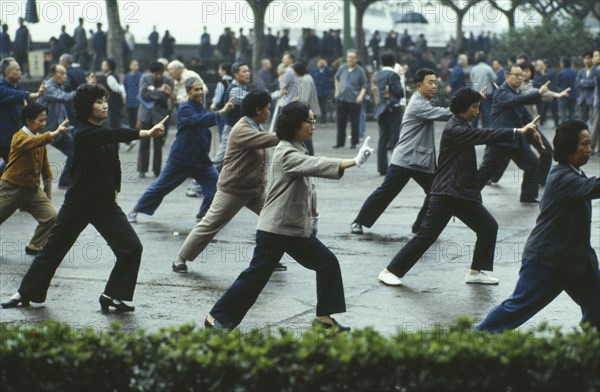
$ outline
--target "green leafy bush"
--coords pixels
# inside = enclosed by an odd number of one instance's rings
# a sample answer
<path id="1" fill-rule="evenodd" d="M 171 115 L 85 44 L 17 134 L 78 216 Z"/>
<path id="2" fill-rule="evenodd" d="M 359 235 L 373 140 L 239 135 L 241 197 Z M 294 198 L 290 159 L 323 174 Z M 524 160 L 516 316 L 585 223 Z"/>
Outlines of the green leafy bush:
<path id="1" fill-rule="evenodd" d="M 437 390 L 493 390 L 600 391 L 600 334 L 594 329 L 565 333 L 544 326 L 535 331 L 524 332 L 512 331 L 493 335 L 472 330 L 469 320 L 463 320 L 451 327 L 413 333 L 399 332 L 389 339 L 370 329 L 358 330 L 348 334 L 332 335 L 317 329 L 309 329 L 300 334 L 290 330 L 253 330 L 247 333 L 210 331 L 189 325 L 164 329 L 156 333 L 139 332 L 128 334 L 115 325 L 111 331 L 101 332 L 91 329 L 76 329 L 64 324 L 51 323 L 25 328 L 7 325 L 1 327 L 0 354 L 1 358 L 0 387 L 2 391 L 36 390 L 99 390 L 176 391 L 317 390 L 324 391 L 365 390 L 430 391 Z"/>

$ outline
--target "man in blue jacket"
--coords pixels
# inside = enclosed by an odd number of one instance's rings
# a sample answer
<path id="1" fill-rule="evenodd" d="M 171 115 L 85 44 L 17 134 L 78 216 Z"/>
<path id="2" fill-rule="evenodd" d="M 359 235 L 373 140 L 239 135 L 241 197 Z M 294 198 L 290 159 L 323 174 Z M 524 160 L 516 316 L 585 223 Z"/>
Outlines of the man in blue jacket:
<path id="1" fill-rule="evenodd" d="M 520 202 L 525 203 L 537 203 L 539 178 L 538 171 L 538 159 L 531 149 L 527 136 L 521 135 L 511 143 L 490 144 L 486 148 L 483 161 L 477 173 L 479 183 L 482 189 L 488 181 L 505 167 L 505 159 L 509 158 L 515 162 L 520 169 L 524 171 L 521 187 Z M 548 91 L 547 84 L 541 87 L 538 91 L 527 94 L 520 94 L 519 89 L 522 79 L 523 73 L 519 65 L 513 65 L 506 71 L 506 81 L 494 93 L 489 126 L 496 129 L 501 128 L 520 128 L 529 123 L 534 119 L 524 106 L 527 104 L 534 104 L 541 101 L 541 95 Z"/>
<path id="2" fill-rule="evenodd" d="M 578 94 L 577 103 L 578 119 L 586 123 L 591 119 L 593 120 L 593 105 L 595 81 L 597 72 L 593 64 L 592 59 L 593 53 L 589 51 L 583 54 L 584 67 L 577 72 L 576 85 Z"/>
<path id="3" fill-rule="evenodd" d="M 557 78 L 557 84 L 556 88 L 560 91 L 571 88 L 569 96 L 561 97 L 558 101 L 558 106 L 560 123 L 567 121 L 565 120 L 575 119 L 576 105 L 578 96 L 576 88 L 577 71 L 571 68 L 571 60 L 566 57 L 562 57 L 560 63 L 562 68 L 559 72 Z"/>
<path id="4" fill-rule="evenodd" d="M 20 66 L 14 59 L 9 57 L 2 60 L 1 65 L 2 78 L 0 82 L 0 154 L 4 162 L 0 168 L 0 175 L 8 161 L 11 143 L 13 135 L 22 128 L 21 115 L 25 100 L 35 100 L 46 93 L 45 83 L 42 83 L 36 93 L 32 93 L 18 88 L 17 84 L 20 80 L 22 75 Z"/>
<path id="5" fill-rule="evenodd" d="M 540 207 L 540 212 L 536 224 L 525 245 L 518 282 L 512 295 L 501 304 L 495 307 L 477 327 L 477 329 L 495 332 L 516 328 L 527 321 L 564 291 L 582 308 L 582 322 L 588 322 L 596 328 L 600 328 L 600 273 L 597 256 L 590 243 L 591 233 L 597 234 L 597 228 L 592 230 L 592 211 L 591 200 L 600 198 L 600 178 L 594 177 L 588 178 L 580 168 L 587 163 L 591 155 L 590 135 L 585 123 L 574 120 L 570 120 L 558 126 L 554 140 L 554 158 L 558 163 L 550 172 Z"/>
<path id="6" fill-rule="evenodd" d="M 197 78 L 193 77 L 186 80 L 185 85 L 189 100 L 179 106 L 177 113 L 177 134 L 166 163 L 158 178 L 145 192 L 140 198 L 134 208 L 128 215 L 129 222 L 136 223 L 138 212 L 153 215 L 161 203 L 164 197 L 176 188 L 190 176 L 194 178 L 202 187 L 203 200 L 196 220 L 201 220 L 208 210 L 216 192 L 218 173 L 208 155 L 210 148 L 210 142 L 211 132 L 208 128 L 216 125 L 219 117 L 234 108 L 233 103 L 229 102 L 218 112 L 207 112 L 202 103 L 203 97 L 203 83 Z"/>

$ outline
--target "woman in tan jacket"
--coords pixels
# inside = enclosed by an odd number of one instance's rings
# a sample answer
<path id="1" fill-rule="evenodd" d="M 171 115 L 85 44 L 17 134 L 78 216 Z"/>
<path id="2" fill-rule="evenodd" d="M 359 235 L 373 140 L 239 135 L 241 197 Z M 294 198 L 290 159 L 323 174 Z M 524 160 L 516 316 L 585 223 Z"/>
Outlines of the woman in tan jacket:
<path id="1" fill-rule="evenodd" d="M 234 329 L 240 323 L 263 289 L 284 253 L 288 254 L 303 266 L 316 272 L 317 286 L 317 303 L 315 324 L 343 331 L 351 329 L 338 324 L 330 315 L 346 311 L 342 279 L 339 263 L 335 256 L 313 233 L 313 217 L 317 215 L 312 177 L 338 179 L 342 177 L 346 168 L 362 165 L 373 151 L 368 145 L 368 137 L 355 159 L 336 159 L 308 156 L 304 142 L 313 135 L 315 128 L 314 114 L 308 105 L 298 102 L 293 102 L 283 107 L 277 122 L 277 135 L 280 141 L 275 150 L 270 171 L 271 180 L 257 228 L 256 245 L 250 266 L 242 272 L 235 282 L 213 307 L 205 321 L 206 328 Z"/>
<path id="2" fill-rule="evenodd" d="M 55 131 L 45 132 L 47 109 L 38 103 L 31 103 L 24 108 L 21 115 L 24 126 L 12 138 L 10 154 L 8 163 L 0 181 L 0 225 L 19 208 L 31 214 L 37 221 L 38 225 L 30 242 L 25 248 L 26 255 L 36 255 L 46 243 L 51 229 L 55 222 L 57 213 L 51 202 L 52 176 L 47 154 L 46 147 L 55 137 L 66 132 L 68 120 L 64 120 Z M 43 191 L 40 187 L 40 175 L 43 180 Z"/>

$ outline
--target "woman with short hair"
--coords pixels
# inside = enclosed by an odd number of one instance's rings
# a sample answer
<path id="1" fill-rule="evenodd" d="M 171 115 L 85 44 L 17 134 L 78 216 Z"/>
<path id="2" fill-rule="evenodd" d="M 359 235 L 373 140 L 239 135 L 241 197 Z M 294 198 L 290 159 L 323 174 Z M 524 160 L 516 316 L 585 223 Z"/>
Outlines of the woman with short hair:
<path id="1" fill-rule="evenodd" d="M 516 328 L 524 323 L 545 307 L 564 291 L 580 306 L 582 313 L 582 322 L 587 322 L 594 327 L 600 329 L 600 273 L 597 256 L 590 242 L 592 231 L 592 211 L 591 200 L 600 198 L 600 177 L 588 178 L 580 168 L 588 162 L 592 152 L 590 134 L 585 123 L 575 120 L 568 120 L 558 126 L 553 142 L 554 146 L 554 158 L 558 163 L 550 171 L 540 206 L 540 212 L 535 226 L 525 244 L 519 276 L 514 292 L 509 298 L 494 308 L 476 328 L 484 331 L 497 332 Z"/>
<path id="2" fill-rule="evenodd" d="M 46 300 L 47 292 L 55 272 L 83 230 L 91 223 L 112 249 L 116 257 L 116 262 L 103 293 L 99 299 L 102 311 L 108 311 L 111 307 L 121 312 L 133 311 L 135 307 L 125 303 L 133 299 L 142 252 L 142 245 L 117 202 L 117 197 L 121 184 L 121 166 L 115 143 L 126 142 L 147 137 L 161 137 L 164 132 L 164 123 L 168 120 L 168 116 L 149 130 L 141 130 L 120 128 L 108 129 L 102 125 L 108 114 L 107 92 L 102 86 L 87 84 L 78 87 L 73 101 L 75 118 L 79 121 L 74 134 L 73 179 L 66 193 L 64 202 L 58 214 L 55 224 L 50 233 L 48 242 L 34 260 L 23 279 L 17 292 L 7 301 L 0 305 L 4 308 L 11 308 L 19 305 L 28 306 L 30 302 L 42 303 Z"/>
<path id="3" fill-rule="evenodd" d="M 324 327 L 345 331 L 351 329 L 337 323 L 330 315 L 346 311 L 342 279 L 339 263 L 335 256 L 315 235 L 314 217 L 318 216 L 314 186 L 311 177 L 338 179 L 342 177 L 346 168 L 362 165 L 373 151 L 368 145 L 368 138 L 354 159 L 337 159 L 308 156 L 304 143 L 315 131 L 314 114 L 308 105 L 298 102 L 292 102 L 282 108 L 277 121 L 277 136 L 280 140 L 275 150 L 270 171 L 270 183 L 265 203 L 260 215 L 256 235 L 256 245 L 250 266 L 242 272 L 233 284 L 214 306 L 205 321 L 205 327 L 232 329 L 240 323 L 263 289 L 284 253 L 288 254 L 304 267 L 316 271 L 317 291 L 316 323 Z"/>

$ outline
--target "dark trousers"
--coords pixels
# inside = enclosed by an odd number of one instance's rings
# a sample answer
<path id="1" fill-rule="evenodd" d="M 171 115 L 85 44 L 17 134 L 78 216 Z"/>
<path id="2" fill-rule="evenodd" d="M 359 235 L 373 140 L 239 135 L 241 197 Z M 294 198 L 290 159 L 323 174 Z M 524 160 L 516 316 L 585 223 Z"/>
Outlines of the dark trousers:
<path id="1" fill-rule="evenodd" d="M 72 165 L 73 157 L 73 137 L 70 131 L 57 137 L 51 144 L 54 147 L 67 156 L 66 161 L 59 178 L 59 187 L 68 187 L 71 181 L 70 170 Z"/>
<path id="2" fill-rule="evenodd" d="M 203 167 L 199 168 L 181 165 L 168 160 L 158 178 L 144 193 L 140 198 L 133 210 L 139 212 L 149 215 L 153 215 L 160 205 L 164 197 L 185 181 L 189 177 L 194 178 L 201 187 L 201 192 L 203 197 L 199 212 L 200 215 L 204 215 L 208 210 L 216 192 L 216 185 L 219 174 L 213 164 L 206 163 Z"/>
<path id="3" fill-rule="evenodd" d="M 558 101 L 559 120 L 561 124 L 567 120 L 575 119 L 576 111 L 576 100 L 568 100 L 564 98 L 560 98 Z"/>
<path id="4" fill-rule="evenodd" d="M 162 163 L 162 150 L 165 140 L 167 127 L 165 127 L 165 135 L 160 137 L 152 138 L 144 138 L 140 139 L 138 154 L 138 172 L 143 173 L 147 172 L 149 168 L 150 144 L 152 141 L 153 147 L 153 154 L 152 169 L 156 177 L 160 175 Z M 154 124 L 146 123 L 141 123 L 141 129 L 151 129 Z"/>
<path id="5" fill-rule="evenodd" d="M 320 106 L 321 115 L 318 119 L 321 124 L 325 124 L 328 121 L 327 116 L 327 103 L 329 99 L 329 96 L 319 96 L 318 98 L 319 108 Z"/>
<path id="6" fill-rule="evenodd" d="M 525 148 L 511 148 L 498 145 L 488 145 L 485 150 L 483 161 L 477 173 L 477 179 L 480 187 L 483 188 L 489 180 L 502 171 L 506 164 L 506 159 L 511 159 L 524 173 L 521 188 L 520 200 L 531 200 L 538 196 L 539 175 L 538 170 L 538 159 L 529 147 Z"/>
<path id="7" fill-rule="evenodd" d="M 269 280 L 277 264 L 286 253 L 303 266 L 316 272 L 317 288 L 317 299 L 316 316 L 325 316 L 346 311 L 343 283 L 339 263 L 334 254 L 318 239 L 313 235 L 307 238 L 280 235 L 257 230 L 256 235 L 256 247 L 249 267 L 241 273 L 232 285 L 213 307 L 210 313 L 217 321 L 229 327 L 235 327 L 240 323 L 259 295 Z"/>
<path id="8" fill-rule="evenodd" d="M 382 184 L 368 197 L 354 221 L 362 225 L 370 228 L 376 221 L 394 199 L 402 190 L 411 178 L 416 181 L 426 194 L 425 200 L 413 225 L 413 231 L 417 231 L 422 223 L 428 208 L 429 200 L 429 194 L 434 178 L 434 174 L 417 171 L 391 164 L 388 169 L 387 173 Z"/>
<path id="9" fill-rule="evenodd" d="M 83 206 L 70 201 L 65 201 L 57 216 L 56 223 L 52 229 L 47 243 L 34 260 L 22 281 L 18 291 L 22 297 L 35 302 L 45 302 L 48 288 L 56 270 L 77 239 L 80 234 L 89 224 L 93 225 L 108 244 L 117 258 L 105 288 L 104 293 L 109 297 L 127 301 L 132 301 L 134 292 L 143 248 L 140 241 L 120 207 L 114 203 L 106 206 L 88 205 Z"/>
<path id="10" fill-rule="evenodd" d="M 544 147 L 530 136 L 530 140 L 531 146 L 539 153 L 538 164 L 538 179 L 540 185 L 545 185 L 549 172 L 552 166 L 553 158 L 553 152 L 552 145 L 548 139 L 540 131 L 540 134 Z M 505 157 L 501 163 L 498 163 L 496 172 L 491 174 L 490 178 L 494 183 L 498 182 L 504 173 L 510 162 L 510 158 Z"/>
<path id="11" fill-rule="evenodd" d="M 398 110 L 394 112 L 387 111 L 379 116 L 377 120 L 379 128 L 379 137 L 377 149 L 377 164 L 378 172 L 382 175 L 386 175 L 388 168 L 388 154 L 387 147 L 390 140 L 395 139 L 394 145 L 397 141 L 399 136 L 399 132 L 403 114 L 401 110 Z"/>
<path id="12" fill-rule="evenodd" d="M 452 217 L 455 216 L 476 233 L 477 238 L 473 252 L 473 257 L 470 269 L 492 271 L 498 227 L 497 223 L 484 206 L 478 202 L 445 195 L 431 195 L 427 213 L 419 231 L 394 257 L 387 268 L 390 272 L 402 278 L 414 265 L 437 239 Z"/>
<path id="13" fill-rule="evenodd" d="M 135 129 L 137 129 L 137 122 L 138 118 L 137 117 L 139 109 L 139 107 L 128 107 L 127 110 L 129 127 Z"/>
<path id="14" fill-rule="evenodd" d="M 523 324 L 556 298 L 563 290 L 582 308 L 582 322 L 588 322 L 593 326 L 600 329 L 600 270 L 590 271 L 584 274 L 570 274 L 550 268 L 541 264 L 523 260 L 515 290 L 511 296 L 499 305 L 493 308 L 485 318 L 475 329 L 493 332 L 501 332 L 508 329 L 513 329 Z"/>
<path id="15" fill-rule="evenodd" d="M 351 127 L 351 146 L 356 146 L 359 142 L 359 133 L 360 117 L 361 105 L 356 103 L 348 102 L 338 101 L 337 106 L 337 141 L 336 145 L 342 147 L 345 145 L 346 133 L 346 125 L 349 118 Z"/>

